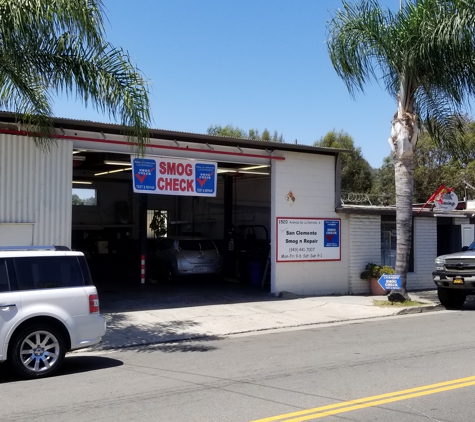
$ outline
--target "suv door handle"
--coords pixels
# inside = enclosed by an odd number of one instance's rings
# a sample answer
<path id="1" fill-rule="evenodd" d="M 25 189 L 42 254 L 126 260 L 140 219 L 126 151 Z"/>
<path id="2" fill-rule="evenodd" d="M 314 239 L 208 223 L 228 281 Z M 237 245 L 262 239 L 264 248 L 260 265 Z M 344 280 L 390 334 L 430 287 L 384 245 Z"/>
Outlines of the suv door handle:
<path id="1" fill-rule="evenodd" d="M 16 304 L 0 304 L 0 308 L 4 309 L 2 308 L 16 307 Z"/>

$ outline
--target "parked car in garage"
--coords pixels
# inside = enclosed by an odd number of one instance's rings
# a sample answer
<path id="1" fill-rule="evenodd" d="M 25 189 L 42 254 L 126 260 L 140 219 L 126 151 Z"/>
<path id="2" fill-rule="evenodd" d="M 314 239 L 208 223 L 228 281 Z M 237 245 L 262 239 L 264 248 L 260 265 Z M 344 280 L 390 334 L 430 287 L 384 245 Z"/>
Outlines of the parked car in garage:
<path id="1" fill-rule="evenodd" d="M 450 309 L 458 309 L 462 307 L 465 302 L 467 295 L 475 295 L 475 241 L 470 246 L 462 248 L 462 251 L 437 257 L 435 261 L 435 270 L 432 274 L 434 283 L 436 284 L 438 292 L 438 297 L 442 305 Z"/>
<path id="2" fill-rule="evenodd" d="M 99 343 L 106 330 L 105 318 L 99 314 L 99 300 L 96 288 L 92 282 L 84 255 L 80 252 L 71 251 L 65 247 L 32 247 L 0 247 L 0 363 L 8 361 L 17 374 L 25 378 L 39 378 L 54 374 L 60 367 L 64 360 L 66 352 L 83 348 Z"/>
<path id="3" fill-rule="evenodd" d="M 187 236 L 189 237 L 165 237 L 159 239 L 148 255 L 147 267 L 148 271 L 148 278 L 157 281 L 169 281 L 176 277 L 203 275 L 214 276 L 221 275 L 223 263 L 222 257 L 213 241 L 205 238 Z"/>

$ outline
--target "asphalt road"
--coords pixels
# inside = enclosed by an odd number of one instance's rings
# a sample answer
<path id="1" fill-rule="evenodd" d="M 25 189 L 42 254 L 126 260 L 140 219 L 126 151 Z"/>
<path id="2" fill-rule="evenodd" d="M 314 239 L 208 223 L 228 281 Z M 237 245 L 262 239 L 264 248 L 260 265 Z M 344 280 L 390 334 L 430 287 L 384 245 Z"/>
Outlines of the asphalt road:
<path id="1" fill-rule="evenodd" d="M 444 311 L 352 323 L 345 323 L 276 332 L 211 339 L 199 342 L 184 342 L 93 354 L 76 353 L 69 356 L 59 376 L 43 380 L 19 381 L 5 367 L 0 367 L 0 420 L 4 422 L 15 421 L 88 421 L 176 421 L 180 422 L 245 421 L 294 421 L 323 419 L 329 421 L 439 421 L 472 422 L 474 411 L 475 375 L 474 314 L 472 310 L 455 312 Z M 365 399 L 354 403 L 346 403 L 358 399 Z"/>

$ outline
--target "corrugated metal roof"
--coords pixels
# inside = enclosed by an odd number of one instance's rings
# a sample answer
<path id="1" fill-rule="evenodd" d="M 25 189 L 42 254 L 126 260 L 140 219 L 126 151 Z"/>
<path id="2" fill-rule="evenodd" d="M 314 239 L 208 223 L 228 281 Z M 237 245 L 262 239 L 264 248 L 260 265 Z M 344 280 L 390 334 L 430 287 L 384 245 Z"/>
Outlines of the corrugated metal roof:
<path id="1" fill-rule="evenodd" d="M 280 143 L 269 141 L 262 141 L 240 138 L 227 137 L 168 130 L 162 129 L 150 129 L 150 136 L 151 140 L 155 139 L 174 140 L 178 142 L 194 142 L 204 144 L 208 143 L 225 146 L 237 146 L 255 149 L 261 149 L 301 152 L 314 154 L 335 155 L 344 152 L 350 152 L 352 151 L 342 149 L 311 146 L 287 143 Z M 66 118 L 54 118 L 56 127 L 66 129 L 73 129 L 94 132 L 101 132 L 113 134 L 122 134 L 123 130 L 121 125 L 116 124 L 96 122 L 85 120 L 78 120 Z M 8 112 L 0 112 L 0 121 L 11 123 L 15 122 L 15 114 Z"/>

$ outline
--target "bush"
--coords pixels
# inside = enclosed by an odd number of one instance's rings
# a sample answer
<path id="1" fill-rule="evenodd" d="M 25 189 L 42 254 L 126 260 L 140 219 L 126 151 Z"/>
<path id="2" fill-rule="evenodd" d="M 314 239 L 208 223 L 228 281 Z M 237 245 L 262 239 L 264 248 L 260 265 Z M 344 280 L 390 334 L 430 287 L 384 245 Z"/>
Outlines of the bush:
<path id="1" fill-rule="evenodd" d="M 395 274 L 395 270 L 391 267 L 386 265 L 385 266 L 381 266 L 373 263 L 369 263 L 365 266 L 365 270 L 360 274 L 360 278 L 364 280 L 368 280 L 368 282 L 371 278 L 375 278 L 379 279 L 383 274 Z"/>

